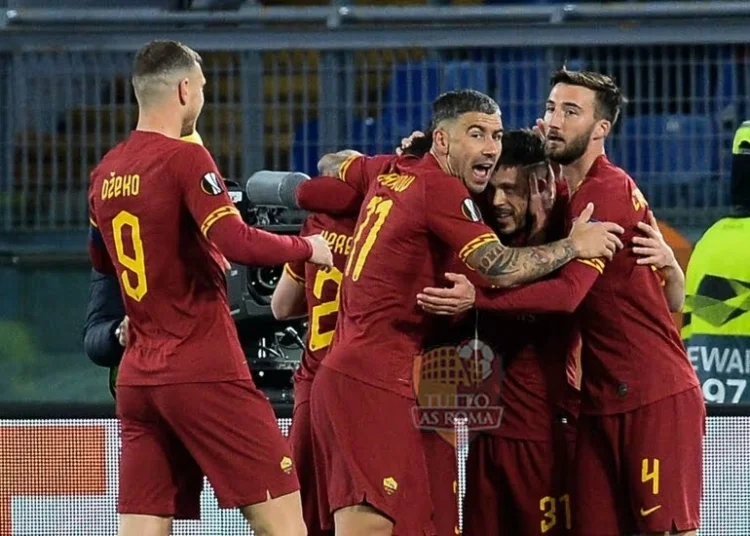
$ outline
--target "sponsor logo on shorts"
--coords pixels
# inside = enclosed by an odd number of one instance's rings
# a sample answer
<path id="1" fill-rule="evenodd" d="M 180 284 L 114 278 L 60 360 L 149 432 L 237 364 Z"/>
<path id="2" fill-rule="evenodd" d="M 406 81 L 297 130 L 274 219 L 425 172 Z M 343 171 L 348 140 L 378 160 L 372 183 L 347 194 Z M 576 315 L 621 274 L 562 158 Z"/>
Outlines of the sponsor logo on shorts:
<path id="1" fill-rule="evenodd" d="M 291 474 L 292 473 L 293 463 L 292 459 L 286 456 L 285 456 L 281 459 L 280 466 L 282 471 L 287 474 Z"/>
<path id="2" fill-rule="evenodd" d="M 391 495 L 395 494 L 398 489 L 398 484 L 396 480 L 392 477 L 387 477 L 383 479 L 383 488 L 387 495 Z"/>
<path id="3" fill-rule="evenodd" d="M 661 504 L 656 506 L 648 509 L 641 507 L 640 511 L 640 515 L 643 517 L 647 517 L 648 516 L 656 511 L 661 508 Z"/>
<path id="4" fill-rule="evenodd" d="M 478 431 L 499 428 L 503 409 L 497 404 L 502 368 L 501 359 L 488 344 L 475 337 L 456 345 L 440 346 L 427 350 L 415 360 L 415 387 L 418 403 L 412 412 L 413 421 L 420 429 L 436 431 L 451 443 L 455 442 L 454 434 L 458 423 L 467 428 L 470 434 Z"/>

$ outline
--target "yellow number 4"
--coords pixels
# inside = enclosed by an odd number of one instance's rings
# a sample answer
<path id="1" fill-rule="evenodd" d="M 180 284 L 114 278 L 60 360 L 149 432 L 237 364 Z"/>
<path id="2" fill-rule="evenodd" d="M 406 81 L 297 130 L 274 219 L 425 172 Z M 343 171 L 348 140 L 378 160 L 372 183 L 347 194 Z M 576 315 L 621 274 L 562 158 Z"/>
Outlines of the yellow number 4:
<path id="1" fill-rule="evenodd" d="M 122 288 L 126 295 L 139 303 L 146 294 L 148 289 L 145 266 L 145 258 L 141 236 L 139 219 L 134 215 L 126 211 L 122 211 L 112 220 L 113 232 L 118 262 L 126 269 L 121 274 Z M 133 255 L 126 254 L 123 242 L 123 232 L 125 227 L 130 227 Z M 131 283 L 128 271 L 132 272 L 135 276 L 135 284 Z"/>
<path id="2" fill-rule="evenodd" d="M 339 308 L 339 290 L 343 275 L 337 268 L 332 267 L 328 270 L 318 270 L 313 287 L 313 294 L 316 298 L 321 299 L 324 284 L 329 281 L 337 285 L 335 299 L 330 301 L 321 303 L 312 308 L 310 316 L 310 332 L 309 347 L 311 351 L 315 351 L 325 348 L 331 344 L 335 330 L 330 330 L 326 332 L 320 332 L 320 317 L 337 312 Z"/>
<path id="3" fill-rule="evenodd" d="M 541 521 L 541 533 L 545 533 L 552 529 L 558 522 L 557 515 L 557 507 L 558 501 L 564 509 L 565 525 L 567 530 L 571 530 L 571 512 L 569 495 L 565 494 L 556 499 L 549 496 L 545 497 L 540 500 L 540 510 L 544 513 L 544 517 Z"/>
<path id="4" fill-rule="evenodd" d="M 659 494 L 659 483 L 660 461 L 655 458 L 651 460 L 652 464 L 650 464 L 648 458 L 644 458 L 642 461 L 641 479 L 642 483 L 652 482 L 652 492 L 655 496 Z M 649 465 L 653 465 L 651 469 L 649 469 Z"/>
<path id="5" fill-rule="evenodd" d="M 352 250 L 346 264 L 345 272 L 348 277 L 351 274 L 352 281 L 358 281 L 367 258 L 388 215 L 393 206 L 393 201 L 380 196 L 376 196 L 371 199 L 366 208 L 367 212 L 364 220 L 358 228 L 353 243 Z M 376 214 L 377 218 L 368 233 L 358 253 L 359 242 L 362 236 L 371 219 L 373 214 Z M 353 272 L 352 269 L 352 263 L 354 263 Z"/>

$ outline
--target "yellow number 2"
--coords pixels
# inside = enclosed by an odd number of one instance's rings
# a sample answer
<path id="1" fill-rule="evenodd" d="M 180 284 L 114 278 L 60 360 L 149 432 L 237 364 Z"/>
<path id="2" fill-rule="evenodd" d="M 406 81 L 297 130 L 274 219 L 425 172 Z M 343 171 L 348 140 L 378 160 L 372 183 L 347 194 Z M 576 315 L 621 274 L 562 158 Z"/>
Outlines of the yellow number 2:
<path id="1" fill-rule="evenodd" d="M 564 494 L 557 500 L 553 497 L 548 496 L 541 499 L 540 502 L 540 510 L 544 513 L 544 517 L 541 521 L 541 533 L 545 533 L 552 529 L 558 523 L 557 514 L 557 503 L 560 502 L 564 510 L 565 522 L 566 529 L 570 530 L 572 525 L 571 520 L 570 498 L 568 494 Z"/>
<path id="2" fill-rule="evenodd" d="M 125 294 L 139 303 L 148 291 L 145 267 L 145 257 L 141 237 L 139 219 L 131 213 L 126 211 L 120 211 L 112 221 L 113 232 L 118 262 L 126 269 L 121 274 L 121 280 L 122 288 Z M 123 232 L 125 227 L 130 227 L 133 255 L 126 254 L 123 242 Z M 135 284 L 131 283 L 130 273 L 135 275 Z"/>
<path id="3" fill-rule="evenodd" d="M 337 286 L 336 290 L 335 299 L 330 301 L 321 303 L 313 307 L 310 314 L 310 327 L 309 350 L 316 351 L 325 348 L 330 345 L 333 339 L 334 330 L 330 330 L 325 332 L 320 332 L 320 317 L 328 315 L 337 312 L 339 308 L 339 290 L 343 275 L 337 268 L 332 267 L 327 270 L 318 270 L 313 287 L 313 294 L 317 299 L 321 299 L 324 286 L 326 282 L 332 282 Z"/>
<path id="4" fill-rule="evenodd" d="M 645 457 L 642 461 L 642 471 L 641 477 L 642 483 L 652 482 L 652 492 L 655 496 L 659 494 L 659 473 L 660 463 L 659 459 L 655 458 L 651 460 L 653 464 L 651 469 L 649 469 L 649 459 Z"/>
<path id="5" fill-rule="evenodd" d="M 393 206 L 393 200 L 385 199 L 380 196 L 376 196 L 371 199 L 366 208 L 367 212 L 364 220 L 358 228 L 353 242 L 353 246 L 345 268 L 345 272 L 348 277 L 351 274 L 352 281 L 358 281 L 367 258 L 388 215 Z M 376 214 L 377 218 L 368 233 L 363 244 L 359 247 L 362 236 L 371 219 L 373 214 Z M 352 272 L 352 264 L 354 261 L 354 266 Z"/>

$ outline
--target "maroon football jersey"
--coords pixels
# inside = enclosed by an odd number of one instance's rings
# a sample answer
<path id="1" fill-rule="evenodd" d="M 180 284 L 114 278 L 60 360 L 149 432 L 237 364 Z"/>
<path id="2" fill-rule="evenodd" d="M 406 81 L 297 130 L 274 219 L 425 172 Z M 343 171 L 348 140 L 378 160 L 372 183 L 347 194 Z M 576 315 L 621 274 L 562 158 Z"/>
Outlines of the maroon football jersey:
<path id="1" fill-rule="evenodd" d="M 344 272 L 340 302 L 340 317 L 336 329 L 335 342 L 322 365 L 370 384 L 413 398 L 412 378 L 414 358 L 421 349 L 426 329 L 426 314 L 417 306 L 416 296 L 424 287 L 437 285 L 454 250 L 464 262 L 478 248 L 498 239 L 482 221 L 479 209 L 460 180 L 443 172 L 435 158 L 429 154 L 421 158 L 405 156 L 353 157 L 341 167 L 341 178 L 365 196 L 355 231 L 352 247 Z"/>
<path id="2" fill-rule="evenodd" d="M 576 413 L 578 391 L 569 384 L 567 371 L 569 354 L 572 350 L 578 334 L 574 319 L 568 315 L 556 314 L 506 314 L 480 311 L 480 334 L 491 346 L 502 362 L 503 376 L 499 394 L 499 403 L 503 409 L 502 419 L 499 427 L 489 432 L 504 437 L 515 439 L 549 441 L 553 435 L 553 421 L 564 410 Z M 565 236 L 565 214 L 569 199 L 566 183 L 558 182 L 556 202 L 550 214 L 546 235 L 548 243 Z M 523 247 L 525 243 L 512 243 L 513 247 Z"/>
<path id="3" fill-rule="evenodd" d="M 571 338 L 574 334 L 570 316 L 557 314 L 527 315 L 508 315 L 480 311 L 480 337 L 490 344 L 503 365 L 503 377 L 499 394 L 499 403 L 503 410 L 500 426 L 489 432 L 500 436 L 516 439 L 547 441 L 552 440 L 552 424 L 557 415 L 574 405 L 576 392 L 568 383 L 566 372 L 566 359 Z"/>
<path id="4" fill-rule="evenodd" d="M 208 151 L 200 145 L 169 138 L 157 133 L 136 131 L 105 155 L 90 177 L 89 204 L 92 225 L 98 229 L 118 277 L 127 315 L 130 319 L 130 337 L 118 375 L 119 385 L 153 385 L 190 382 L 224 381 L 250 378 L 248 366 L 239 342 L 227 303 L 224 258 L 206 236 L 212 225 L 225 216 L 238 217 L 238 212 L 228 195 L 222 179 Z"/>
<path id="5" fill-rule="evenodd" d="M 600 273 L 577 312 L 582 330 L 581 362 L 583 371 L 581 413 L 610 414 L 626 412 L 689 389 L 699 384 L 675 326 L 663 291 L 661 276 L 650 267 L 636 264 L 637 257 L 632 251 L 632 238 L 638 233 L 637 222 L 648 222 L 648 205 L 634 182 L 625 172 L 601 156 L 593 165 L 585 179 L 571 197 L 568 215 L 569 224 L 581 213 L 590 201 L 594 204 L 594 219 L 614 222 L 626 229 L 621 241 L 627 246 L 616 253 L 613 260 L 578 260 Z"/>
<path id="6" fill-rule="evenodd" d="M 343 217 L 334 218 L 324 214 L 316 213 L 307 217 L 299 236 L 308 236 L 320 234 L 327 240 L 333 255 L 333 267 L 328 269 L 303 261 L 287 264 L 284 269 L 295 280 L 305 285 L 305 291 L 309 323 L 306 340 L 306 347 L 303 354 L 301 364 L 295 374 L 295 381 L 312 380 L 322 360 L 332 344 L 339 310 L 339 292 L 347 257 L 352 247 L 352 236 L 356 219 Z"/>

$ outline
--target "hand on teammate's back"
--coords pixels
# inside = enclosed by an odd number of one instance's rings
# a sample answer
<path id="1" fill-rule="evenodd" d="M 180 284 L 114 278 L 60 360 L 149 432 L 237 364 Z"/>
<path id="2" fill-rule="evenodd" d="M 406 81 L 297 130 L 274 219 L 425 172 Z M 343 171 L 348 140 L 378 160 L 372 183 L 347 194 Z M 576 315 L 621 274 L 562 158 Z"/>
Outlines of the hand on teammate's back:
<path id="1" fill-rule="evenodd" d="M 642 265 L 651 265 L 660 270 L 671 268 L 678 266 L 676 258 L 672 249 L 667 243 L 662 234 L 652 211 L 649 211 L 649 224 L 640 221 L 637 225 L 640 231 L 644 233 L 644 237 L 636 236 L 631 240 L 637 246 L 633 247 L 633 252 L 641 257 L 635 262 Z"/>
<path id="2" fill-rule="evenodd" d="M 328 243 L 321 234 L 304 237 L 312 246 L 312 254 L 308 261 L 315 264 L 327 267 L 333 267 L 333 257 Z"/>
<path id="3" fill-rule="evenodd" d="M 396 150 L 396 154 L 399 155 L 403 154 L 403 152 L 411 146 L 415 138 L 420 138 L 426 135 L 422 132 L 417 130 L 412 132 L 408 137 L 402 138 L 400 146 Z"/>
<path id="4" fill-rule="evenodd" d="M 608 222 L 590 222 L 594 209 L 593 203 L 589 203 L 573 224 L 569 237 L 572 241 L 578 258 L 587 259 L 604 257 L 611 261 L 616 251 L 623 248 L 623 244 L 617 235 L 624 233 L 624 229 L 616 223 Z"/>
<path id="5" fill-rule="evenodd" d="M 426 287 L 421 293 L 417 294 L 417 302 L 420 307 L 427 312 L 440 315 L 457 315 L 471 309 L 474 305 L 476 297 L 475 287 L 465 275 L 450 272 L 445 274 L 446 279 L 454 284 L 449 288 Z"/>
<path id="6" fill-rule="evenodd" d="M 116 330 L 115 334 L 121 346 L 126 347 L 128 343 L 129 337 L 129 332 L 128 334 L 129 326 L 129 317 L 126 315 Z"/>

